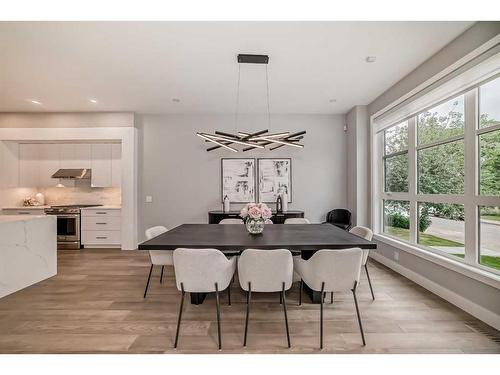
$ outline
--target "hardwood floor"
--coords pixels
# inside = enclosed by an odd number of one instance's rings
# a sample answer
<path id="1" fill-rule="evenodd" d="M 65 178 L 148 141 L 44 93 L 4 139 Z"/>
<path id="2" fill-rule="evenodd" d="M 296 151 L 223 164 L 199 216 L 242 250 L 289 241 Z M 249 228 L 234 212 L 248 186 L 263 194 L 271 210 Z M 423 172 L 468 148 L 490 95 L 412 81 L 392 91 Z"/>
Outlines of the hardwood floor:
<path id="1" fill-rule="evenodd" d="M 209 296 L 203 305 L 195 306 L 186 298 L 178 350 L 173 348 L 180 293 L 176 290 L 172 267 L 165 270 L 163 284 L 159 283 L 160 267 L 155 268 L 147 298 L 142 298 L 150 264 L 147 252 L 111 250 L 93 250 L 73 251 L 66 250 L 59 253 L 58 275 L 0 300 L 0 353 L 218 353 L 215 296 Z M 364 272 L 357 292 L 367 343 L 366 347 L 362 346 L 351 294 L 337 294 L 333 305 L 325 304 L 325 349 L 319 352 L 319 306 L 306 303 L 297 307 L 297 284 L 287 294 L 288 314 L 292 344 L 292 349 L 287 349 L 283 313 L 278 294 L 253 294 L 250 320 L 248 346 L 242 347 L 245 312 L 245 297 L 236 280 L 232 287 L 232 306 L 227 306 L 227 295 L 223 293 L 221 303 L 223 348 L 222 353 L 500 353 L 500 333 L 466 313 L 376 262 L 370 262 L 369 267 L 377 300 L 372 301 Z"/>

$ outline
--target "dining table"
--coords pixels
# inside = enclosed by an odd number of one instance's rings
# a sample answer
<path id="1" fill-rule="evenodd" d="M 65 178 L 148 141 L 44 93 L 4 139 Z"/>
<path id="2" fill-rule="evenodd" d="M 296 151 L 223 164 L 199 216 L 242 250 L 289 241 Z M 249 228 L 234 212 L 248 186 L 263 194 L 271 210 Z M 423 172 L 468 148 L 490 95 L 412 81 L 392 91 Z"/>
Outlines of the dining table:
<path id="1" fill-rule="evenodd" d="M 350 248 L 356 248 L 376 250 L 377 246 L 375 242 L 367 240 L 328 223 L 322 224 L 267 225 L 261 234 L 250 234 L 244 225 L 194 224 L 183 224 L 138 245 L 138 250 L 161 250 L 170 251 L 179 248 L 186 248 L 195 249 L 210 248 L 217 249 L 229 255 L 237 255 L 246 249 L 263 249 L 267 250 L 280 249 L 287 249 L 295 253 L 299 253 L 303 259 L 309 259 L 316 251 L 324 249 L 335 250 Z M 320 293 L 311 289 L 304 285 L 304 289 L 314 303 L 320 303 Z M 191 304 L 201 304 L 207 295 L 203 293 L 191 293 Z"/>

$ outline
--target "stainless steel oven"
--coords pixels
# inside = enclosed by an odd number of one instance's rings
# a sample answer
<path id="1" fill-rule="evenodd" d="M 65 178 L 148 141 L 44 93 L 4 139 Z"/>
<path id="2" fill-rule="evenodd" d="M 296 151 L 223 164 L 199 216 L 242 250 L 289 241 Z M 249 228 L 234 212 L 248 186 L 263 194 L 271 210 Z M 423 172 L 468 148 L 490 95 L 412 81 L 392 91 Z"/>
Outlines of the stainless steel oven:
<path id="1" fill-rule="evenodd" d="M 98 205 L 69 205 L 65 206 L 52 206 L 49 208 L 45 209 L 45 213 L 49 215 L 57 215 L 57 245 L 59 249 L 81 249 L 81 219 L 80 208 L 85 207 L 89 207 L 100 206 Z"/>
<path id="2" fill-rule="evenodd" d="M 80 213 L 76 214 L 57 214 L 57 236 L 58 248 L 75 249 L 80 249 Z"/>

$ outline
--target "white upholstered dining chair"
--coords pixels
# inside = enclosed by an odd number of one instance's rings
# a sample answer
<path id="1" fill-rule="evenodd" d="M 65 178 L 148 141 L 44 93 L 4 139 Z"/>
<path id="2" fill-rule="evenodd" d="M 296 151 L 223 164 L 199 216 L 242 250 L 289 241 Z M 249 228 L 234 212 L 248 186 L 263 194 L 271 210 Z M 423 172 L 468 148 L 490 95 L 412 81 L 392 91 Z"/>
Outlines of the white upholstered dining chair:
<path id="1" fill-rule="evenodd" d="M 177 348 L 185 293 L 210 293 L 215 292 L 216 298 L 216 307 L 218 331 L 218 345 L 219 351 L 222 347 L 220 313 L 219 292 L 227 289 L 228 295 L 228 304 L 231 305 L 230 296 L 230 284 L 236 269 L 236 258 L 232 258 L 228 259 L 222 252 L 216 249 L 190 249 L 181 248 L 174 250 L 173 255 L 174 267 L 177 287 L 181 294 L 181 298 L 177 325 L 174 348 Z"/>
<path id="2" fill-rule="evenodd" d="M 323 349 L 323 312 L 324 296 L 326 292 L 341 292 L 351 290 L 353 295 L 357 316 L 363 344 L 365 346 L 365 340 L 356 295 L 356 288 L 359 282 L 363 252 L 358 248 L 341 250 L 318 250 L 309 260 L 298 259 L 294 259 L 294 267 L 304 282 L 313 290 L 321 292 L 320 303 L 320 349 Z"/>
<path id="3" fill-rule="evenodd" d="M 169 265 L 173 265 L 173 259 L 172 250 L 150 250 L 149 252 L 151 263 L 151 265 L 143 297 L 146 298 L 147 293 L 154 265 L 161 266 L 160 284 L 162 281 L 164 270 L 164 266 Z M 146 229 L 145 234 L 147 241 L 159 235 L 168 231 L 167 227 L 161 226 L 157 226 Z"/>
<path id="4" fill-rule="evenodd" d="M 285 224 L 310 224 L 310 221 L 306 218 L 287 218 L 284 223 Z"/>
<path id="5" fill-rule="evenodd" d="M 363 238 L 369 241 L 371 241 L 373 237 L 373 233 L 371 229 L 361 226 L 354 226 L 349 232 L 353 234 Z M 365 269 L 373 301 L 375 299 L 374 293 L 367 265 L 369 256 L 369 249 L 362 249 L 363 252 L 362 265 Z"/>
<path id="6" fill-rule="evenodd" d="M 244 224 L 243 220 L 242 219 L 234 218 L 225 218 L 227 219 L 223 219 L 218 223 L 221 224 Z"/>
<path id="7" fill-rule="evenodd" d="M 291 347 L 286 304 L 286 292 L 292 286 L 293 260 L 290 251 L 285 249 L 269 250 L 246 249 L 240 256 L 238 262 L 238 270 L 240 286 L 243 290 L 247 292 L 247 308 L 245 324 L 244 341 L 243 345 L 246 347 L 251 300 L 252 293 L 259 292 L 279 292 L 281 297 L 283 307 L 288 347 Z"/>

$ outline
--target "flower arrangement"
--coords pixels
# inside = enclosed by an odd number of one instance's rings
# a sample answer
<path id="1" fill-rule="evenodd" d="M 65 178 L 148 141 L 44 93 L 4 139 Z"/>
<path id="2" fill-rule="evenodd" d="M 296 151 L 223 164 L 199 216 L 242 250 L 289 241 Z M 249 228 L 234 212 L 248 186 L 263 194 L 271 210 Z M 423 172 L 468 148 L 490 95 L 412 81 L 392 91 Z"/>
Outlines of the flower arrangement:
<path id="1" fill-rule="evenodd" d="M 271 209 L 264 203 L 248 203 L 242 208 L 240 212 L 240 216 L 245 222 L 247 229 L 250 233 L 255 234 L 262 233 L 264 228 L 264 224 L 272 224 L 272 221 L 270 219 L 272 215 Z"/>

